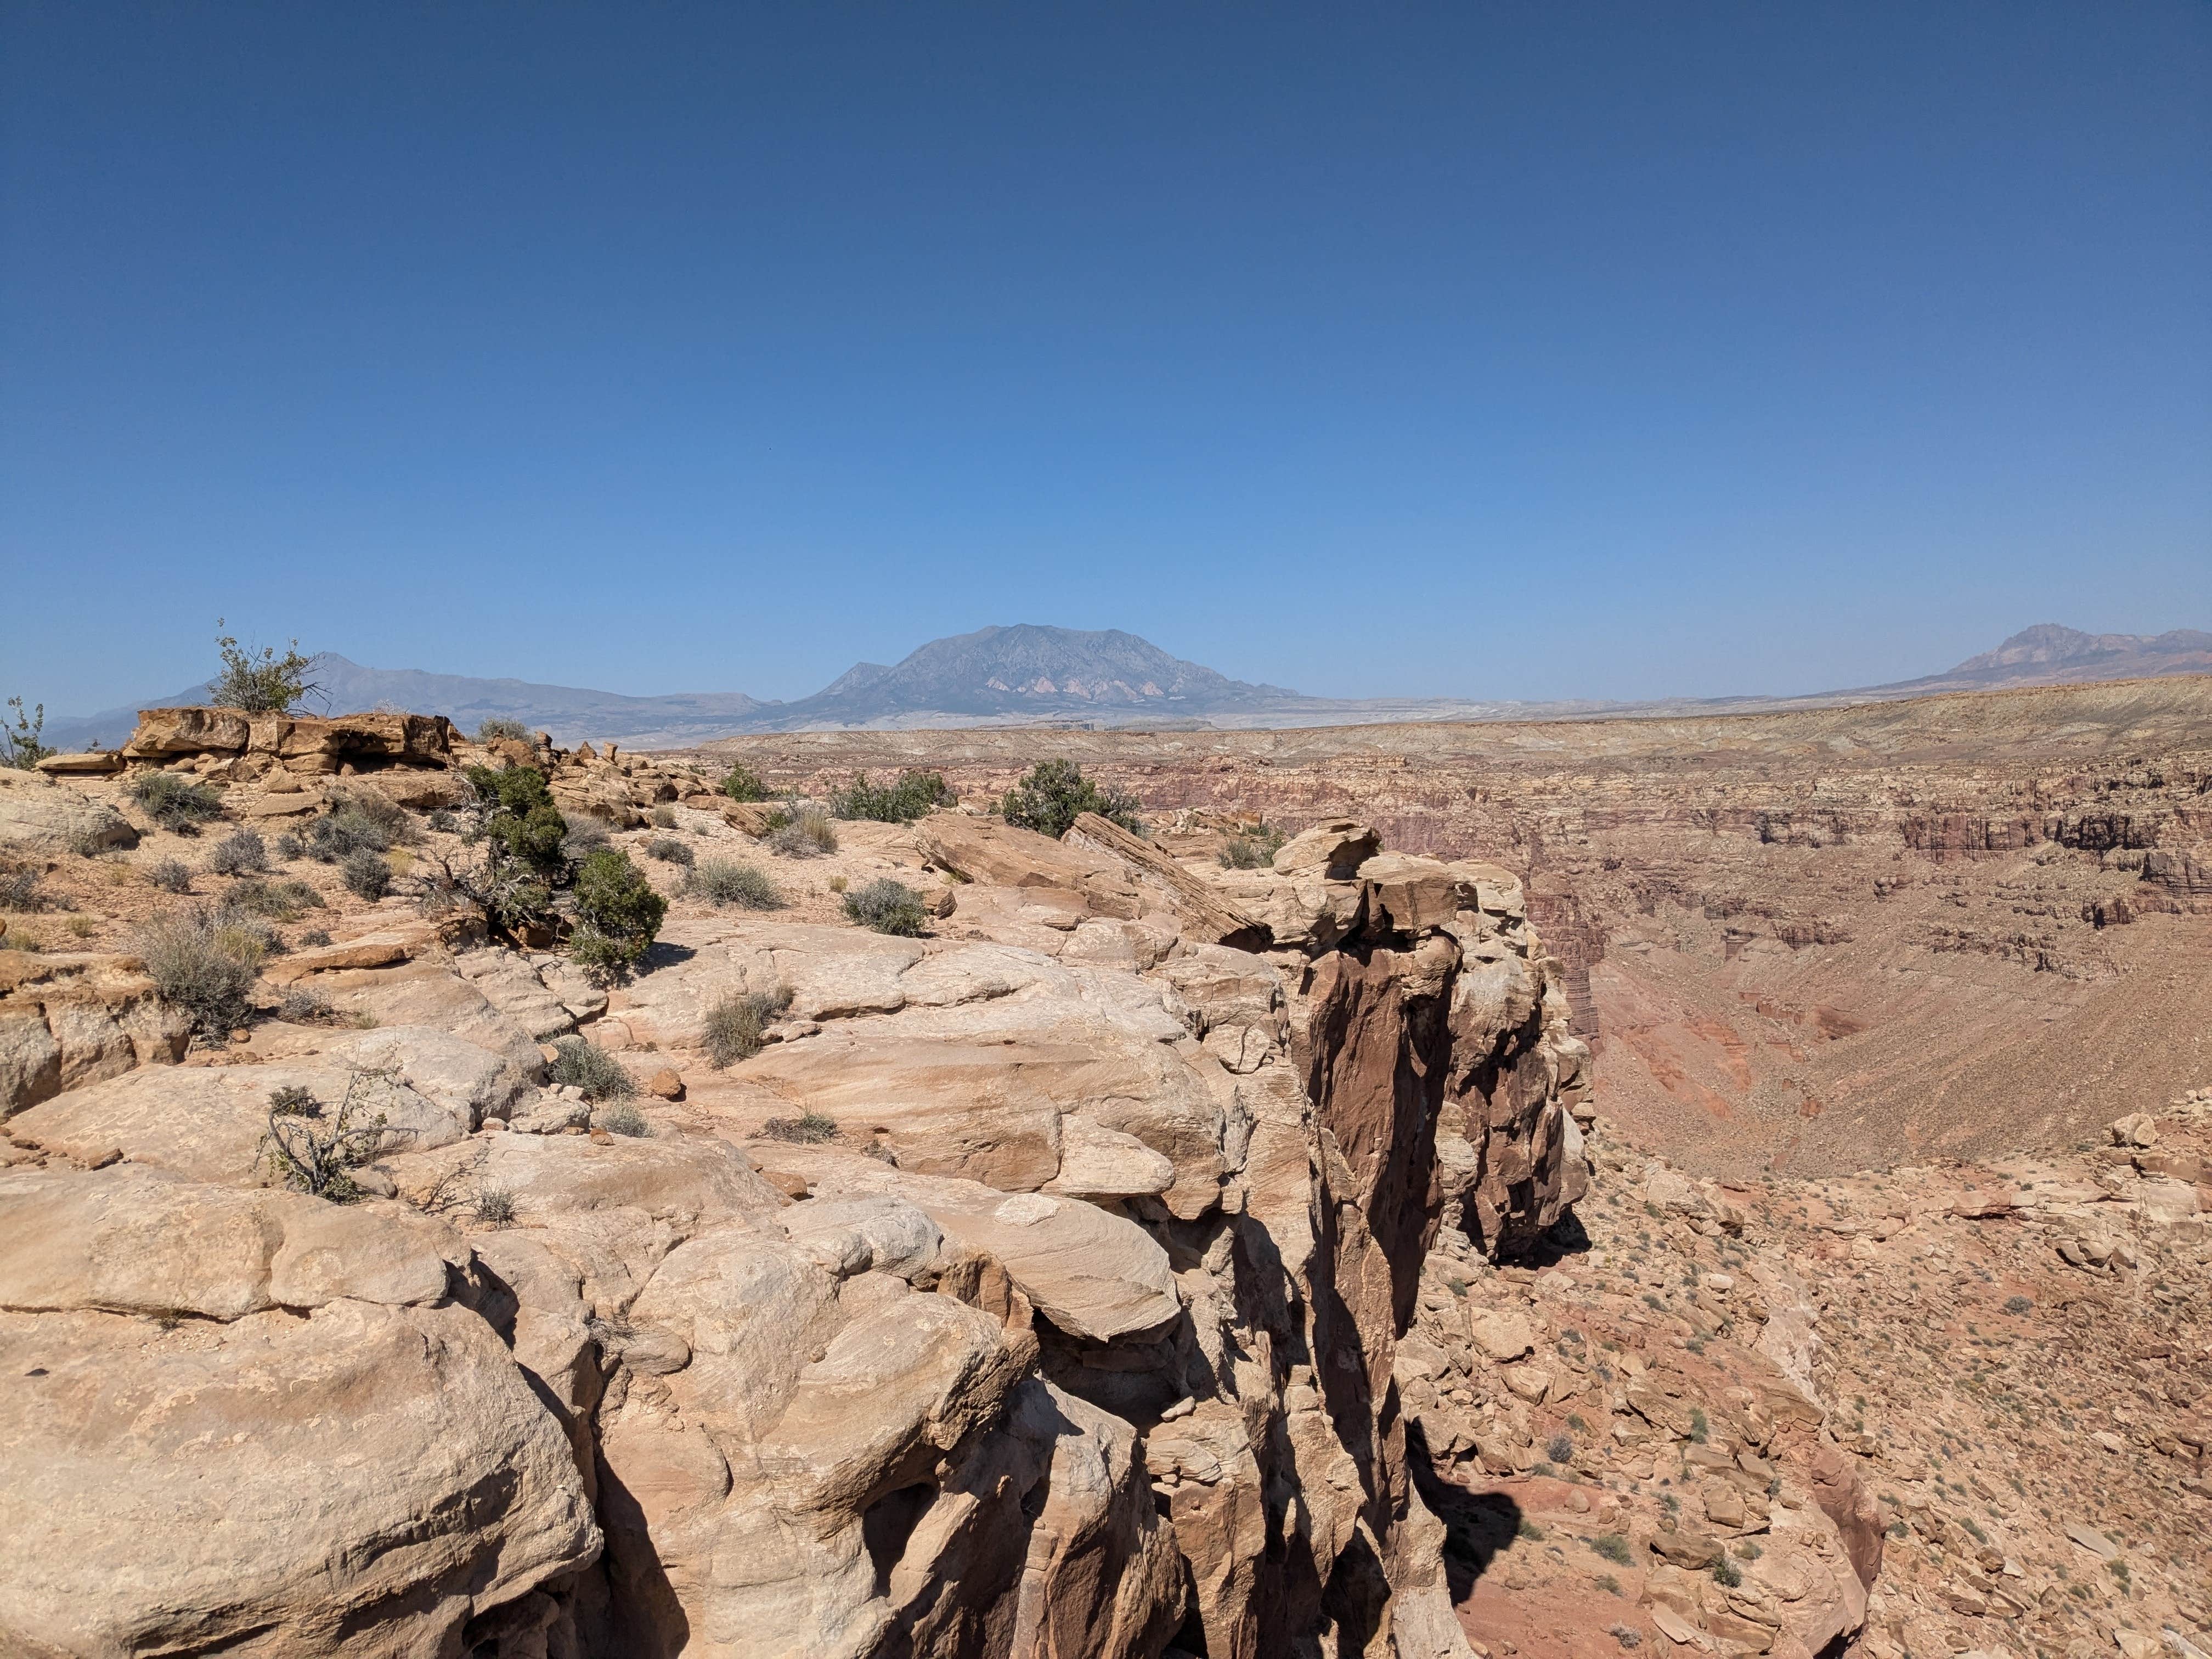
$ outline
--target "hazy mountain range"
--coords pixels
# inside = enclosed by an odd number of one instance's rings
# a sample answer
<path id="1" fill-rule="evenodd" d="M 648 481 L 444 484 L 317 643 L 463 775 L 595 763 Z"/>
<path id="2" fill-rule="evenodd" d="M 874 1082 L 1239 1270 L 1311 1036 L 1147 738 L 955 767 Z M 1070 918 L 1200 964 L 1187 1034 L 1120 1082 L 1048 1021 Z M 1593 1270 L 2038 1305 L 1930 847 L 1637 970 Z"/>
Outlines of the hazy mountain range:
<path id="1" fill-rule="evenodd" d="M 568 744 L 586 738 L 641 747 L 681 747 L 722 736 L 760 731 L 1068 724 L 1158 727 L 1285 727 L 1401 721 L 1730 712 L 1887 699 L 1944 691 L 2212 672 L 2212 634 L 2185 629 L 2155 635 L 2092 635 L 2051 623 L 2032 627 L 1945 672 L 1914 680 L 1808 696 L 1530 702 L 1425 699 L 1328 699 L 1231 679 L 1119 630 L 1085 631 L 1024 623 L 929 641 L 893 666 L 860 662 L 813 696 L 786 703 L 728 691 L 638 696 L 528 682 L 367 667 L 331 653 L 316 657 L 312 676 L 323 688 L 310 709 L 337 712 L 386 708 L 445 714 L 466 730 L 489 717 L 512 718 Z M 119 742 L 130 734 L 138 708 L 204 702 L 205 683 L 77 719 L 50 720 L 46 740 L 67 750 Z"/>

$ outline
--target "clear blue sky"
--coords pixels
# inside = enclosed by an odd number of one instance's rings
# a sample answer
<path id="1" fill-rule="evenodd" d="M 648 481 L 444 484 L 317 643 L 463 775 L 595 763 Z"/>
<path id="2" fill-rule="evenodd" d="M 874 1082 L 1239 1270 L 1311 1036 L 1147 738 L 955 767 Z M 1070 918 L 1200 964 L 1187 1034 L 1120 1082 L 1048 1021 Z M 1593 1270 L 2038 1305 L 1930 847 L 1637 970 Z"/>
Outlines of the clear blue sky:
<path id="1" fill-rule="evenodd" d="M 209 669 L 214 620 L 385 666 L 517 676 L 635 692 L 708 689 L 800 696 L 848 665 L 995 621 L 1126 628 L 1231 674 L 1325 693 L 1555 696 L 1802 690 L 1933 671 L 2037 620 L 2132 632 L 2212 624 L 2212 7 L 2193 0 L 2038 3 L 1237 5 L 0 4 L 0 686 L 73 713 L 179 686 Z"/>

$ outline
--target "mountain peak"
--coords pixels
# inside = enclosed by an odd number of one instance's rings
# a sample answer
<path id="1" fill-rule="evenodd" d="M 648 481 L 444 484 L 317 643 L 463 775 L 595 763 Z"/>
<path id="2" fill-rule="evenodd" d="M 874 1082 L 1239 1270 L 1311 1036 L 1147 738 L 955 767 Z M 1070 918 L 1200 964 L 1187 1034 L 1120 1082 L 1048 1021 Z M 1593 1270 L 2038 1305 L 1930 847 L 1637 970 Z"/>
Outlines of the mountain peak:
<path id="1" fill-rule="evenodd" d="M 1236 681 L 1198 664 L 1172 655 L 1139 636 L 1118 629 L 1082 630 L 1027 623 L 992 626 L 925 643 L 890 668 L 860 664 L 811 698 L 780 707 L 763 723 L 789 729 L 806 725 L 860 725 L 920 714 L 998 719 L 1011 717 L 1078 718 L 1106 712 L 1139 709 L 1172 718 L 1295 695 L 1276 688 Z"/>
<path id="2" fill-rule="evenodd" d="M 1980 678 L 2046 669 L 2080 668 L 2094 664 L 2117 665 L 2097 678 L 2118 678 L 2134 673 L 2173 672 L 2172 659 L 2212 653 L 2212 635 L 2192 629 L 2176 629 L 2155 635 L 2090 633 L 2048 622 L 2021 629 L 1990 651 L 1971 657 L 1951 671 L 1951 677 Z"/>

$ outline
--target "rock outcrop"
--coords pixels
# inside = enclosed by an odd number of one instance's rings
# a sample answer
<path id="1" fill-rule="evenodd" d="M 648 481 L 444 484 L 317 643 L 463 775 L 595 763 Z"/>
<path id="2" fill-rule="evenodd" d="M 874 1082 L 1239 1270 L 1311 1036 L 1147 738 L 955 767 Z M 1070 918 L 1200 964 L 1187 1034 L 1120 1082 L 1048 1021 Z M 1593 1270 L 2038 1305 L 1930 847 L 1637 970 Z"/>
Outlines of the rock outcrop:
<path id="1" fill-rule="evenodd" d="M 0 1152 L 0 1316 L 39 1386 L 15 1393 L 0 1481 L 11 1516 L 55 1515 L 69 1549 L 0 1594 L 0 1641 L 55 1654 L 137 1650 L 582 1655 L 1348 1655 L 1438 1659 L 1467 1652 L 1397 1387 L 1397 1346 L 1439 1241 L 1479 1261 L 1540 1237 L 1583 1188 L 1576 1125 L 1583 1061 L 1557 980 L 1502 872 L 1382 856 L 1330 868 L 1341 926 L 1279 927 L 1307 873 L 1261 874 L 1255 899 L 1107 824 L 1056 842 L 957 812 L 913 827 L 849 825 L 838 872 L 922 869 L 953 883 L 936 938 L 890 939 L 806 915 L 736 921 L 680 902 L 644 973 L 609 991 L 562 963 L 374 911 L 275 958 L 257 1023 L 194 1048 L 123 959 L 50 960 L 0 1000 L 15 1094 Z M 374 1152 L 350 1207 L 270 1188 L 274 1102 L 324 1126 L 363 1074 Z M 234 794 L 276 775 L 237 763 L 337 753 L 315 732 L 264 740 L 202 712 L 143 726 L 131 765 L 181 754 Z M 643 817 L 664 787 L 695 835 L 735 835 L 686 773 L 593 755 L 556 763 L 594 804 Z M 600 1104 L 549 1081 L 538 1042 L 582 1029 L 652 1086 L 617 1133 Z M 748 992 L 778 994 L 760 1052 L 716 1072 L 700 1048 L 710 1009 Z M 147 1569 L 115 1571 L 125 1539 Z"/>

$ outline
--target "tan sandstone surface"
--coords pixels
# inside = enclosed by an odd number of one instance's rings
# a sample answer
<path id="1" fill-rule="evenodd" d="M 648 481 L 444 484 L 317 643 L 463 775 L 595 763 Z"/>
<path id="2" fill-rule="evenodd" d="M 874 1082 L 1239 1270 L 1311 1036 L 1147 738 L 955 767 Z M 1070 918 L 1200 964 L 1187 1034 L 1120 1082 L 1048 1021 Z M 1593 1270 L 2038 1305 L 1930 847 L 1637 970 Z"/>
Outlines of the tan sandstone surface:
<path id="1" fill-rule="evenodd" d="M 1509 877 L 1485 866 L 1397 859 L 1372 883 L 1318 856 L 1260 924 L 1197 872 L 1095 827 L 1060 843 L 956 813 L 907 826 L 846 824 L 836 854 L 803 861 L 769 855 L 684 772 L 529 752 L 635 850 L 651 805 L 706 850 L 744 850 L 786 885 L 782 908 L 721 912 L 681 893 L 678 866 L 644 861 L 676 904 L 642 972 L 603 989 L 545 953 L 350 897 L 310 860 L 283 866 L 321 896 L 265 974 L 257 1019 L 184 1042 L 143 1006 L 129 927 L 163 905 L 128 872 L 208 841 L 136 822 L 137 852 L 37 853 L 52 917 L 85 916 L 84 949 L 3 952 L 9 1096 L 0 1185 L 0 1336 L 26 1385 L 0 1405 L 10 1546 L 29 1570 L 0 1587 L 0 1633 L 25 1652 L 1206 1655 L 1464 1653 L 1436 1521 L 1418 1494 L 1393 1370 L 1430 1245 L 1448 1224 L 1480 1255 L 1526 1243 L 1560 1219 L 1588 1178 L 1572 1117 L 1585 1054 Z M 329 1110 L 364 1078 L 381 1146 L 350 1206 L 269 1188 L 271 1096 L 306 1093 Z M 617 1133 L 605 1107 L 547 1084 L 545 1041 L 581 1030 L 643 1081 L 675 1074 Z M 957 896 L 925 939 L 887 938 L 844 922 L 833 889 L 888 872 Z M 788 995 L 760 1052 L 716 1071 L 699 1047 L 707 1009 L 749 990 Z M 217 757 L 226 817 L 253 821 L 293 775 Z M 134 813 L 118 779 L 79 771 L 46 785 L 70 811 Z M 418 763 L 404 756 L 341 765 L 356 787 Z M 194 891 L 216 899 L 243 880 L 200 869 Z M 1320 884 L 1328 902 L 1303 921 L 1293 889 Z M 794 1144 L 775 1124 L 835 1124 Z M 328 1012 L 284 1017 L 301 990 Z"/>

